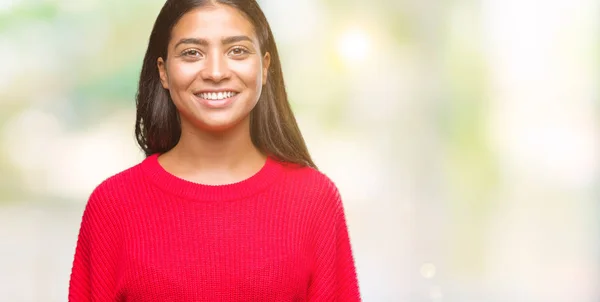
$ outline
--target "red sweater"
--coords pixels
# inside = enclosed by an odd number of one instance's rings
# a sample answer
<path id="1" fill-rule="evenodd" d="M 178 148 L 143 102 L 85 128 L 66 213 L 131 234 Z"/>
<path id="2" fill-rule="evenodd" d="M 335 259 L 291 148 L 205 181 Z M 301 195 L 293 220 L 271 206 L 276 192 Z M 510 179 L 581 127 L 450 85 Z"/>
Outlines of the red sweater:
<path id="1" fill-rule="evenodd" d="M 269 157 L 262 169 L 250 178 L 234 184 L 215 186 L 197 184 L 178 178 L 164 170 L 157 160 L 157 155 L 152 155 L 137 165 L 107 179 L 92 192 L 84 211 L 74 259 L 69 288 L 69 301 L 170 301 L 360 301 L 356 272 L 342 203 L 337 189 L 330 179 L 315 169 L 283 163 Z"/>

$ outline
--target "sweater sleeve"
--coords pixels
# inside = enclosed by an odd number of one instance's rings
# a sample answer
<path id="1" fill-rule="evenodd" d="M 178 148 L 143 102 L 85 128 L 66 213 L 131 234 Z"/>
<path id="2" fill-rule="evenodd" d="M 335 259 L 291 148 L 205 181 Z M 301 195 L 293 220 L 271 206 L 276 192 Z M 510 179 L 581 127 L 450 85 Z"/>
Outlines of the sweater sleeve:
<path id="1" fill-rule="evenodd" d="M 323 202 L 323 206 L 319 209 L 317 215 L 318 219 L 315 223 L 316 228 L 314 240 L 313 271 L 308 292 L 308 301 L 340 301 L 349 302 L 361 300 L 359 290 L 355 266 L 344 210 L 339 192 L 335 186 L 331 184 L 329 198 Z"/>
<path id="2" fill-rule="evenodd" d="M 107 301 L 116 301 L 117 243 L 119 242 L 117 232 L 117 218 L 113 203 L 108 202 L 107 194 L 103 194 L 97 187 L 91 195 L 86 205 L 80 227 L 70 279 L 68 298 L 68 302 Z"/>

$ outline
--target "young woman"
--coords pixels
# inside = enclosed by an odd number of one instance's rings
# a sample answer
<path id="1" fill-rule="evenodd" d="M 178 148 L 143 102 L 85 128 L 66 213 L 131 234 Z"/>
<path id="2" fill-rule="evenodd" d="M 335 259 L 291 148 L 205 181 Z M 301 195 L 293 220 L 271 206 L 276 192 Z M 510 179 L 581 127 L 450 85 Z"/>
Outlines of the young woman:
<path id="1" fill-rule="evenodd" d="M 69 301 L 360 301 L 355 268 L 343 207 L 338 190 L 331 180 L 317 170 L 310 157 L 289 105 L 277 50 L 271 30 L 262 11 L 255 0 L 168 0 L 158 16 L 151 34 L 141 73 L 137 98 L 136 137 L 147 158 L 140 163 L 107 179 L 92 192 L 83 215 L 69 286 Z"/>

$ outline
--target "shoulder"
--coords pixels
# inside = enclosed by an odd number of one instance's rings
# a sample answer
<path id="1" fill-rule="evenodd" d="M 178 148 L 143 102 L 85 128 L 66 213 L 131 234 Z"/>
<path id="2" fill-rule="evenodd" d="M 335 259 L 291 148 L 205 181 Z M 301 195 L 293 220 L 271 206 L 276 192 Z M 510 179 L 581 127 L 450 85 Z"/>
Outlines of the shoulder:
<path id="1" fill-rule="evenodd" d="M 324 193 L 333 193 L 337 192 L 337 187 L 333 180 L 327 175 L 323 172 L 315 168 L 307 166 L 303 166 L 296 164 L 288 163 L 284 164 L 284 174 L 288 181 L 293 181 L 298 184 L 302 184 L 308 186 L 322 189 Z"/>
<path id="2" fill-rule="evenodd" d="M 302 166 L 295 164 L 290 164 L 286 163 L 285 165 L 283 181 L 286 185 L 306 194 L 305 196 L 310 197 L 310 199 L 319 201 L 322 206 L 328 206 L 336 208 L 342 207 L 340 192 L 334 180 L 325 173 L 315 168 L 307 166 Z"/>
<path id="3" fill-rule="evenodd" d="M 113 192 L 117 192 L 130 187 L 142 181 L 141 175 L 141 164 L 137 164 L 133 166 L 112 175 L 101 181 L 94 189 L 92 194 L 99 194 Z"/>
<path id="4" fill-rule="evenodd" d="M 90 210 L 108 207 L 114 207 L 122 204 L 136 187 L 140 186 L 144 180 L 141 170 L 141 163 L 136 164 L 136 165 L 129 167 L 110 176 L 99 182 L 99 183 L 92 191 L 87 202 L 87 206 Z"/>

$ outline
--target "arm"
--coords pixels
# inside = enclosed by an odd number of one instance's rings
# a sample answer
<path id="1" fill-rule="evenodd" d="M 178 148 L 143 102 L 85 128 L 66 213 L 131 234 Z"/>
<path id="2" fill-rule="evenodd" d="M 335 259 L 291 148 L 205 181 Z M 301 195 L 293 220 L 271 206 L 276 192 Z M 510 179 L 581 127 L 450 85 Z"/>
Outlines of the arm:
<path id="1" fill-rule="evenodd" d="M 82 219 L 70 279 L 68 301 L 73 302 L 102 301 L 115 301 L 117 258 L 117 218 L 113 203 L 109 203 L 106 194 L 102 194 L 97 188 L 89 198 Z"/>
<path id="2" fill-rule="evenodd" d="M 316 228 L 314 242 L 313 267 L 313 272 L 308 293 L 308 301 L 342 301 L 346 302 L 361 301 L 360 296 L 354 260 L 347 227 L 346 220 L 342 203 L 338 190 L 333 186 L 332 191 L 327 200 L 323 201 L 324 204 L 322 208 L 318 210 L 318 219 L 315 224 Z"/>

